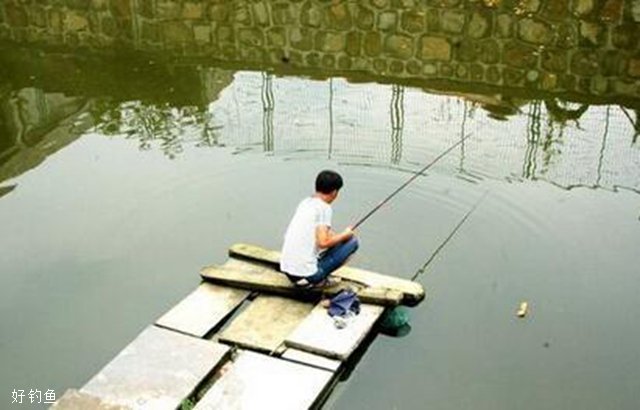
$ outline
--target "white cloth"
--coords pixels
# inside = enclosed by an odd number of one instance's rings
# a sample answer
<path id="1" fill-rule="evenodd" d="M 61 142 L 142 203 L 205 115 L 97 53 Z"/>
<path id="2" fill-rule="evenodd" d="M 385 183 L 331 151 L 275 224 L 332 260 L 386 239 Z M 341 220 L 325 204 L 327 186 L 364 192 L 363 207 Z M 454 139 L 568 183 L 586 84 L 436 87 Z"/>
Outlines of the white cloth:
<path id="1" fill-rule="evenodd" d="M 332 210 L 331 206 L 318 197 L 308 197 L 301 201 L 285 233 L 284 242 L 282 249 L 280 266 L 282 271 L 295 276 L 305 277 L 313 275 L 317 270 L 317 262 L 321 249 L 316 244 L 316 227 L 323 225 L 331 227 Z"/>

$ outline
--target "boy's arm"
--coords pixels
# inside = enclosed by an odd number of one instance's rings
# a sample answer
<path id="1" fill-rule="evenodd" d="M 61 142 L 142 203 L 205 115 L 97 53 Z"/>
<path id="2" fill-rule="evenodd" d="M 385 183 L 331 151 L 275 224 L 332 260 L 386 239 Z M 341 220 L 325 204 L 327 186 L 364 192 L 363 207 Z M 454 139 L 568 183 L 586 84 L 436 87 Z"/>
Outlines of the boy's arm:
<path id="1" fill-rule="evenodd" d="M 351 227 L 346 228 L 342 233 L 337 234 L 332 231 L 328 226 L 324 225 L 320 225 L 316 227 L 316 242 L 319 248 L 328 248 L 333 246 L 339 243 L 347 240 L 351 238 L 354 234 L 354 233 Z"/>

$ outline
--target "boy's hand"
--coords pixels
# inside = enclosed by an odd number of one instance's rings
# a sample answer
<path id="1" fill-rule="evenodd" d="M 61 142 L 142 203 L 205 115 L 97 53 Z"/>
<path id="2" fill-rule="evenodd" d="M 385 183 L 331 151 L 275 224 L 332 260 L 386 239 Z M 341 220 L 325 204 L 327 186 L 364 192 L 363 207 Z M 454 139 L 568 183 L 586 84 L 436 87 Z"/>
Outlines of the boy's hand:
<path id="1" fill-rule="evenodd" d="M 354 236 L 355 234 L 354 229 L 353 231 L 353 226 L 349 226 L 344 230 L 343 235 L 348 239 Z"/>

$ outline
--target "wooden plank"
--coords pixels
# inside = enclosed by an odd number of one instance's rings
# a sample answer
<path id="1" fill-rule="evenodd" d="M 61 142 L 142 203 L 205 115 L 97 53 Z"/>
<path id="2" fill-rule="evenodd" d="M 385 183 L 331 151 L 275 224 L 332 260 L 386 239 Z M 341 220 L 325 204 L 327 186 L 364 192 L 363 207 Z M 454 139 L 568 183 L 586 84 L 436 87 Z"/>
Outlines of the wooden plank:
<path id="1" fill-rule="evenodd" d="M 425 291 L 421 284 L 416 282 L 396 277 L 347 266 L 343 266 L 332 274 L 336 276 L 371 287 L 377 287 L 390 289 L 402 292 L 404 303 L 411 305 L 415 305 L 424 299 L 425 295 Z M 277 270 L 279 269 L 280 253 L 277 251 L 269 250 L 255 245 L 245 244 L 233 244 L 229 250 L 229 256 L 242 258 L 267 264 Z"/>
<path id="2" fill-rule="evenodd" d="M 203 337 L 249 296 L 250 292 L 244 290 L 220 286 L 205 282 L 201 284 L 190 294 L 156 321 L 156 324 L 199 337 Z"/>
<path id="3" fill-rule="evenodd" d="M 87 394 L 75 389 L 68 389 L 50 408 L 50 410 L 127 410 L 131 408 L 118 405 L 114 405 L 106 402 L 97 397 Z"/>
<path id="4" fill-rule="evenodd" d="M 348 320 L 345 328 L 339 329 L 334 324 L 333 318 L 329 316 L 326 309 L 320 305 L 316 306 L 311 313 L 286 339 L 285 344 L 289 347 L 345 361 L 358 346 L 370 331 L 373 325 L 383 312 L 384 308 L 376 305 L 362 304 L 360 314 Z"/>
<path id="5" fill-rule="evenodd" d="M 318 355 L 293 348 L 287 348 L 281 357 L 290 360 L 303 364 L 317 367 L 334 372 L 340 368 L 340 367 L 343 362 Z"/>
<path id="6" fill-rule="evenodd" d="M 246 410 L 261 409 L 296 410 L 310 408 L 329 383 L 333 375 L 331 372 L 248 351 L 241 351 L 239 355 L 229 370 L 222 375 L 196 405 L 193 410 L 207 410 L 211 409 L 222 410 Z"/>
<path id="7" fill-rule="evenodd" d="M 220 341 L 259 351 L 270 352 L 276 351 L 283 344 L 286 337 L 306 318 L 313 308 L 312 304 L 300 302 L 292 299 L 268 295 L 260 295 L 218 335 Z"/>
<path id="8" fill-rule="evenodd" d="M 157 327 L 152 325 L 148 327 L 82 388 L 81 392 L 97 397 L 109 403 L 141 409 L 177 408 L 184 399 L 189 396 L 208 373 L 229 356 L 229 347 L 214 342 L 193 337 Z"/>
<path id="9" fill-rule="evenodd" d="M 367 287 L 348 281 L 344 281 L 332 287 L 316 289 L 301 289 L 296 287 L 287 279 L 285 275 L 270 268 L 244 262 L 245 267 L 241 268 L 238 261 L 231 261 L 233 265 L 226 264 L 222 266 L 211 266 L 203 268 L 200 273 L 205 280 L 222 285 L 246 289 L 254 291 L 260 291 L 304 299 L 317 299 L 323 296 L 331 296 L 346 288 L 354 289 L 362 302 L 390 306 L 397 306 L 401 301 L 404 295 L 400 291 L 376 287 Z"/>

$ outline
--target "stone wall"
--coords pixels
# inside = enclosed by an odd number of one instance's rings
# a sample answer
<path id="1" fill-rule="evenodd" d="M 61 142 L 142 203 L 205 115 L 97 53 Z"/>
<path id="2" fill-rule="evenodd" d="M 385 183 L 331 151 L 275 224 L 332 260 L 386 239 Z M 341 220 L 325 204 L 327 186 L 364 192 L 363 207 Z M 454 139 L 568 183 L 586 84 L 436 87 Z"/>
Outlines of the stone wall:
<path id="1" fill-rule="evenodd" d="M 460 84 L 606 97 L 640 98 L 640 0 L 327 0 L 321 1 L 243 0 L 239 1 L 201 0 L 3 0 L 0 4 L 0 38 L 23 43 L 107 51 L 124 48 L 165 55 L 231 62 L 240 67 L 289 67 L 306 70 L 320 70 L 325 74 L 358 72 L 390 79 L 432 80 Z"/>

